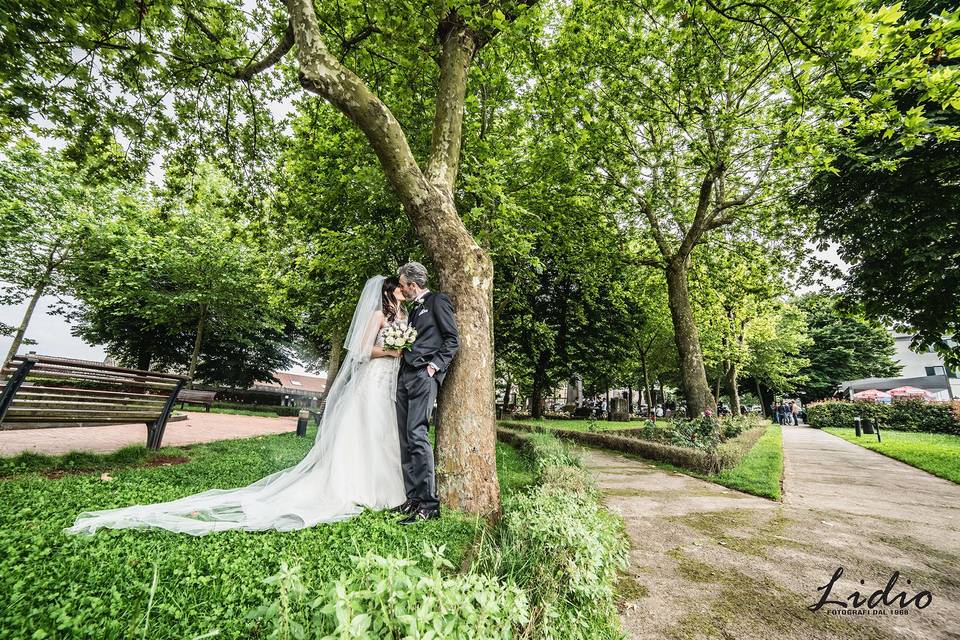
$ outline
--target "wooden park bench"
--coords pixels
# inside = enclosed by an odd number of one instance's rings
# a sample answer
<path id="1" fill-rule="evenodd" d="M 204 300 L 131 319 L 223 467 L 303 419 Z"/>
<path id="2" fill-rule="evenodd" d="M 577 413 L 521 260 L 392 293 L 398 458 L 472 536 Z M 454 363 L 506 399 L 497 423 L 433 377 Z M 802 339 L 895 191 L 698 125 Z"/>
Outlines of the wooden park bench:
<path id="1" fill-rule="evenodd" d="M 210 411 L 217 392 L 215 391 L 208 391 L 185 389 L 181 389 L 177 395 L 177 402 L 180 403 L 180 408 L 183 409 L 185 404 L 205 405 L 207 413 L 211 412 Z"/>
<path id="2" fill-rule="evenodd" d="M 178 394 L 188 378 L 177 375 L 107 366 L 96 363 L 29 354 L 25 356 L 16 356 L 0 373 L 0 430 L 88 426 L 140 423 L 147 425 L 146 446 L 151 449 L 159 449 L 165 428 Z"/>

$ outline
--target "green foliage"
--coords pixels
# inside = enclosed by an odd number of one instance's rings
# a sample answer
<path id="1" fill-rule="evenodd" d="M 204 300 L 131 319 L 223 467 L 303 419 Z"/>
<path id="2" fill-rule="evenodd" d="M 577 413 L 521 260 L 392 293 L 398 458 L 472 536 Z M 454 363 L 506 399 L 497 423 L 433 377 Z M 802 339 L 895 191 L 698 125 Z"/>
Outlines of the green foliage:
<path id="1" fill-rule="evenodd" d="M 673 420 L 669 434 L 669 439 L 672 444 L 683 447 L 687 447 L 702 450 L 710 453 L 714 452 L 721 441 L 723 433 L 720 421 L 712 417 L 703 416 L 699 418 Z"/>
<path id="2" fill-rule="evenodd" d="M 882 377 L 898 375 L 901 368 L 892 357 L 895 352 L 892 338 L 885 328 L 855 315 L 844 314 L 839 308 L 835 297 L 821 294 L 809 294 L 796 299 L 796 305 L 805 313 L 810 341 L 801 349 L 801 354 L 809 363 L 802 371 L 807 381 L 798 385 L 797 389 L 805 393 L 808 400 L 831 397 L 841 382 L 868 377 Z"/>
<path id="3" fill-rule="evenodd" d="M 923 433 L 883 430 L 881 442 L 877 442 L 874 436 L 863 436 L 857 438 L 853 429 L 843 428 L 829 428 L 825 430 L 846 440 L 924 470 L 932 474 L 960 484 L 960 436 L 954 435 Z"/>
<path id="4" fill-rule="evenodd" d="M 446 546 L 446 557 L 457 565 L 478 532 L 479 522 L 452 513 L 419 527 L 398 527 L 392 515 L 367 512 L 349 521 L 293 532 L 225 532 L 197 538 L 160 531 L 102 531 L 91 537 L 69 536 L 61 533 L 81 511 L 173 499 L 214 487 L 242 486 L 301 460 L 313 440 L 288 434 L 197 445 L 184 449 L 160 449 L 159 455 L 189 456 L 190 462 L 166 467 L 135 468 L 154 454 L 137 447 L 107 456 L 48 458 L 27 455 L 2 463 L 0 475 L 15 477 L 0 481 L 0 587 L 7 599 L 0 609 L 0 637 L 128 638 L 141 636 L 155 566 L 158 577 L 147 637 L 183 639 L 218 630 L 224 638 L 268 634 L 273 625 L 244 621 L 245 614 L 266 602 L 276 601 L 277 585 L 264 585 L 262 577 L 277 574 L 282 562 L 299 566 L 305 590 L 317 595 L 354 568 L 351 556 L 378 555 L 416 558 L 424 543 Z M 501 483 L 508 494 L 530 480 L 529 469 L 516 451 L 500 444 Z M 51 480 L 35 473 L 60 468 L 82 472 Z M 292 620 L 307 625 L 308 619 L 294 615 Z M 420 568 L 428 572 L 432 562 L 425 560 Z M 100 480 L 104 470 L 113 480 Z"/>
<path id="5" fill-rule="evenodd" d="M 425 544 L 423 555 L 430 563 L 430 570 L 423 571 L 414 561 L 393 557 L 384 557 L 371 553 L 353 559 L 355 570 L 339 579 L 325 595 L 319 597 L 310 605 L 316 610 L 315 625 L 317 636 L 327 640 L 399 637 L 448 638 L 513 638 L 515 630 L 529 622 L 527 597 L 523 591 L 511 584 L 503 585 L 494 577 L 473 573 L 449 575 L 455 566 L 444 556 L 444 547 L 434 548 Z"/>
<path id="6" fill-rule="evenodd" d="M 859 415 L 862 419 L 869 419 L 882 428 L 889 428 L 897 431 L 939 433 L 960 435 L 960 403 L 930 403 L 917 399 L 901 399 L 890 404 L 867 402 L 829 401 L 814 403 L 807 407 L 808 420 L 813 428 L 853 428 L 854 418 Z"/>
<path id="7" fill-rule="evenodd" d="M 502 576 L 523 588 L 529 600 L 532 620 L 528 629 L 529 637 L 549 639 L 616 638 L 615 587 L 619 572 L 626 566 L 628 545 L 621 520 L 604 509 L 592 480 L 580 466 L 579 460 L 552 434 L 528 435 L 526 451 L 539 471 L 539 486 L 504 499 L 504 515 L 494 535 L 494 544 L 486 548 L 478 561 L 484 571 Z"/>
<path id="8" fill-rule="evenodd" d="M 290 365 L 289 338 L 292 323 L 271 268 L 270 247 L 253 239 L 247 222 L 232 220 L 229 213 L 237 191 L 214 167 L 200 166 L 194 175 L 179 180 L 176 195 L 169 191 L 154 199 L 144 193 L 136 194 L 128 210 L 87 228 L 81 249 L 85 258 L 70 271 L 71 291 L 78 301 L 70 314 L 75 333 L 91 343 L 105 344 L 121 364 L 143 369 L 151 367 L 195 373 L 194 379 L 244 388 L 255 380 L 269 379 L 271 370 L 282 370 Z"/>
<path id="9" fill-rule="evenodd" d="M 533 461 L 535 473 L 541 475 L 548 467 L 582 467 L 581 459 L 553 435 L 546 433 L 533 433 L 526 440 L 530 456 Z"/>

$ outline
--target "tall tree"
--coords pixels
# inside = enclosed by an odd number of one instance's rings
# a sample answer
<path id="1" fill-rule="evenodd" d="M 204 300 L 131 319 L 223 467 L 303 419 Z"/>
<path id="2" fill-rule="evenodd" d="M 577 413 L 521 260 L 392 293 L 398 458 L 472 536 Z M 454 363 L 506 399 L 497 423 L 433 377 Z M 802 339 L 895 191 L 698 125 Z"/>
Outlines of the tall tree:
<path id="1" fill-rule="evenodd" d="M 603 178 L 626 223 L 636 225 L 650 241 L 651 250 L 641 261 L 664 271 L 683 387 L 689 414 L 697 415 L 716 406 L 707 380 L 699 332 L 691 302 L 688 277 L 696 248 L 716 230 L 727 227 L 751 234 L 771 230 L 770 209 L 757 205 L 780 194 L 790 184 L 783 149 L 788 133 L 800 115 L 783 85 L 789 76 L 790 59 L 769 28 L 736 17 L 728 18 L 706 7 L 664 1 L 645 4 L 642 10 L 624 3 L 576 3 L 563 36 L 569 41 L 564 51 L 570 61 L 567 73 L 581 82 L 579 89 L 581 126 L 593 139 L 591 152 L 598 168 L 593 174 Z M 743 14 L 752 10 L 741 4 Z"/>
<path id="2" fill-rule="evenodd" d="M 801 355 L 810 363 L 802 371 L 808 380 L 799 386 L 808 399 L 819 399 L 832 396 L 843 381 L 869 377 L 897 376 L 902 368 L 893 358 L 895 351 L 891 335 L 883 327 L 859 317 L 840 312 L 835 296 L 819 294 L 808 294 L 797 299 L 795 304 L 805 313 L 810 341 L 801 351 Z"/>
<path id="3" fill-rule="evenodd" d="M 129 132 L 131 139 L 157 142 L 174 136 L 200 147 L 234 132 L 237 106 L 246 112 L 246 134 L 256 140 L 265 100 L 292 90 L 283 80 L 296 76 L 301 87 L 322 97 L 351 121 L 366 137 L 438 275 L 439 285 L 451 295 L 462 337 L 462 348 L 448 376 L 440 398 L 438 445 L 439 493 L 447 506 L 481 514 L 499 511 L 499 488 L 496 475 L 492 324 L 493 269 L 490 256 L 475 240 L 458 213 L 455 199 L 469 72 L 477 56 L 505 30 L 534 26 L 528 0 L 489 3 L 439 2 L 407 7 L 361 2 L 316 3 L 311 0 L 259 1 L 251 12 L 232 0 L 190 6 L 169 1 L 129 5 L 104 2 L 27 3 L 7 15 L 18 40 L 3 61 L 4 78 L 8 78 L 3 123 L 23 122 L 37 112 L 70 129 L 74 121 L 108 117 Z M 412 121 L 402 124 L 386 103 L 392 97 L 399 104 L 420 103 L 423 107 Z M 278 64 L 294 66 L 295 74 L 272 71 Z M 433 126 L 421 127 L 425 112 Z M 414 135 L 428 128 L 427 141 Z M 286 55 L 296 49 L 296 64 Z"/>
<path id="4" fill-rule="evenodd" d="M 139 202 L 121 214 L 106 217 L 80 234 L 85 259 L 70 271 L 70 284 L 78 302 L 69 315 L 76 324 L 75 332 L 89 342 L 104 344 L 120 361 L 146 369 L 152 366 L 183 371 L 193 380 L 244 386 L 256 379 L 270 379 L 270 370 L 289 367 L 289 334 L 291 327 L 283 302 L 262 246 L 251 241 L 243 224 L 229 219 L 223 212 L 232 200 L 232 189 L 221 174 L 209 167 L 200 167 L 188 185 L 182 185 L 179 195 L 153 199 L 141 193 Z"/>
<path id="5" fill-rule="evenodd" d="M 48 294 L 62 296 L 69 292 L 63 275 L 75 258 L 80 228 L 100 215 L 99 208 L 111 206 L 114 201 L 107 186 L 96 189 L 84 184 L 82 170 L 55 151 L 43 151 L 32 141 L 25 139 L 4 147 L 0 161 L 0 252 L 4 257 L 0 264 L 0 301 L 4 304 L 18 304 L 28 301 L 19 327 L 8 327 L 13 340 L 3 362 L 4 367 L 21 347 L 40 298 Z"/>
<path id="6" fill-rule="evenodd" d="M 843 113 L 865 96 L 876 107 L 843 127 L 847 137 L 831 141 L 829 148 L 837 157 L 831 169 L 817 172 L 808 188 L 798 193 L 796 201 L 818 215 L 817 233 L 824 246 L 834 242 L 841 258 L 851 266 L 847 272 L 835 274 L 844 280 L 844 298 L 849 305 L 862 308 L 869 317 L 914 334 L 913 348 L 938 350 L 950 365 L 960 366 L 960 237 L 956 213 L 960 205 L 960 59 L 955 35 L 960 26 L 960 13 L 953 2 L 928 0 L 907 2 L 890 8 L 884 30 L 864 35 L 852 63 L 890 69 L 881 80 L 861 75 L 834 93 L 844 101 L 833 110 Z M 905 113 L 899 123 L 890 114 Z"/>

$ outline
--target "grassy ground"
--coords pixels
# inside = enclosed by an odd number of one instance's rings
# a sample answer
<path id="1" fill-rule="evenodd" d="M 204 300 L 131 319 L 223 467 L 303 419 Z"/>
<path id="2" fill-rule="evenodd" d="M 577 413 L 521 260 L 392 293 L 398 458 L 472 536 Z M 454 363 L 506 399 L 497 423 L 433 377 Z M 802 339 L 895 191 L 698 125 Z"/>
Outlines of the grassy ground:
<path id="1" fill-rule="evenodd" d="M 782 434 L 780 425 L 771 424 L 757 442 L 737 466 L 717 474 L 705 477 L 707 480 L 748 493 L 777 500 L 781 498 L 781 481 L 783 469 Z"/>
<path id="2" fill-rule="evenodd" d="M 853 429 L 828 428 L 823 430 L 848 441 L 919 468 L 940 477 L 960 484 L 960 436 L 941 434 L 907 432 L 884 430 L 880 431 L 882 442 L 878 443 L 875 435 L 865 435 L 857 438 Z"/>
<path id="3" fill-rule="evenodd" d="M 781 499 L 781 481 L 783 470 L 783 459 L 781 429 L 779 425 L 770 424 L 764 434 L 736 466 L 718 474 L 709 475 L 660 461 L 647 459 L 633 454 L 620 453 L 628 458 L 640 460 L 662 469 L 681 473 L 765 498 L 776 500 Z"/>
<path id="4" fill-rule="evenodd" d="M 161 531 L 102 531 L 92 537 L 67 536 L 61 532 L 82 511 L 173 499 L 209 488 L 241 486 L 299 461 L 312 444 L 313 429 L 306 439 L 287 434 L 164 449 L 155 454 L 133 448 L 106 457 L 86 454 L 52 458 L 28 455 L 0 462 L 0 591 L 0 638 L 125 638 L 143 636 L 151 582 L 156 569 L 157 583 L 147 638 L 191 638 L 217 630 L 223 638 L 251 637 L 250 625 L 243 617 L 254 607 L 275 599 L 275 587 L 263 584 L 261 579 L 275 573 L 282 561 L 300 563 L 309 592 L 319 593 L 352 564 L 349 556 L 369 551 L 416 556 L 424 543 L 447 545 L 447 556 L 457 565 L 480 526 L 475 519 L 454 513 L 417 527 L 400 528 L 389 514 L 368 512 L 346 522 L 286 533 L 225 532 L 198 538 Z M 507 445 L 498 444 L 501 483 L 506 494 L 533 480 L 525 459 Z M 190 462 L 156 467 L 158 462 L 186 457 Z"/>
<path id="5" fill-rule="evenodd" d="M 764 434 L 744 457 L 738 465 L 719 474 L 707 475 L 658 461 L 647 461 L 659 467 L 687 474 L 748 493 L 776 500 L 781 498 L 781 488 L 780 484 L 783 471 L 783 461 L 781 431 L 778 425 L 770 424 Z M 589 420 L 531 420 L 522 422 L 553 428 L 587 431 L 589 427 Z M 630 423 L 598 421 L 597 426 L 600 430 L 638 427 L 642 424 L 637 421 Z M 658 425 L 668 426 L 670 421 L 657 421 Z"/>
<path id="6" fill-rule="evenodd" d="M 757 496 L 777 500 L 781 499 L 781 482 L 783 470 L 782 434 L 780 425 L 770 424 L 765 432 L 751 449 L 736 466 L 720 473 L 708 475 L 673 465 L 656 461 L 646 461 L 658 467 L 692 476 Z"/>

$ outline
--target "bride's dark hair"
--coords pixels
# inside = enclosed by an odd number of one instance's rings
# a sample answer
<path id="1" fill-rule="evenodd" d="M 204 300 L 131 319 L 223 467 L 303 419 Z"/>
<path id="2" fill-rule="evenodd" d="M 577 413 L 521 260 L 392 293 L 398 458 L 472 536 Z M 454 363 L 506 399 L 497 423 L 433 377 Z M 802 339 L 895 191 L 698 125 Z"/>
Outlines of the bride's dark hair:
<path id="1" fill-rule="evenodd" d="M 396 318 L 399 311 L 399 306 L 394 296 L 394 292 L 400 285 L 398 277 L 388 277 L 384 279 L 382 287 L 382 293 L 381 304 L 383 312 L 389 322 L 393 322 Z"/>

